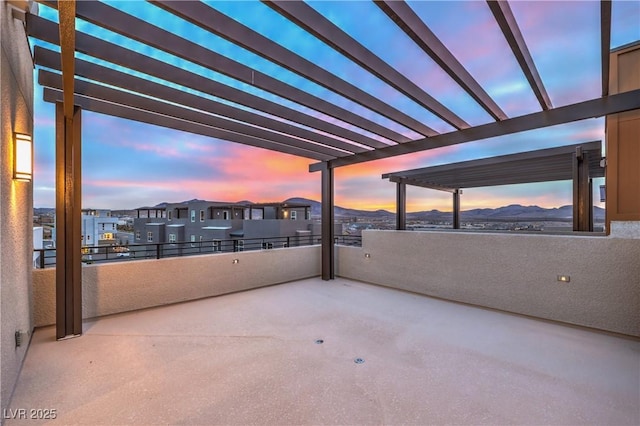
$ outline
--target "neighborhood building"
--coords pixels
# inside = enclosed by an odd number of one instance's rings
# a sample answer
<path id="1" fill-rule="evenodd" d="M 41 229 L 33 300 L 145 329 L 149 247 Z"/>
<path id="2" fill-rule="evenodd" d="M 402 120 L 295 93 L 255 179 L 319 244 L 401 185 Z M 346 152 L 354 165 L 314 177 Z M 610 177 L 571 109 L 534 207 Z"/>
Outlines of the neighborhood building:
<path id="1" fill-rule="evenodd" d="M 302 238 L 310 239 L 313 232 L 313 223 L 311 219 L 311 206 L 297 203 L 232 203 L 196 200 L 151 207 L 136 208 L 137 216 L 134 220 L 134 244 L 154 243 L 179 243 L 184 242 L 212 244 L 222 251 L 221 241 L 234 241 L 234 249 L 241 250 L 245 239 L 253 239 L 283 237 L 295 237 L 296 241 Z"/>

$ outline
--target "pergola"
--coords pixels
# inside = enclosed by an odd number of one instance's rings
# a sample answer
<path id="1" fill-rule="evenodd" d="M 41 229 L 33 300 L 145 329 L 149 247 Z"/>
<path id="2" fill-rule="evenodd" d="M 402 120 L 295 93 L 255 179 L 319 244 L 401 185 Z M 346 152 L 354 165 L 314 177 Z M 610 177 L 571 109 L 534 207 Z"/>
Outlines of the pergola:
<path id="1" fill-rule="evenodd" d="M 575 231 L 593 231 L 593 220 L 592 179 L 606 175 L 602 164 L 601 141 L 585 143 L 468 161 L 383 174 L 381 177 L 397 184 L 397 213 L 396 217 L 398 230 L 406 230 L 406 186 L 409 185 L 450 192 L 453 194 L 453 229 L 460 229 L 460 195 L 462 189 L 526 183 L 573 180 L 573 203 L 574 207 L 573 226 Z"/>
<path id="2" fill-rule="evenodd" d="M 25 20 L 30 37 L 60 46 L 60 53 L 37 45 L 34 54 L 45 100 L 56 103 L 56 155 L 58 239 L 57 258 L 57 329 L 59 338 L 81 333 L 81 261 L 80 238 L 81 139 L 80 122 L 82 109 L 313 159 L 310 171 L 322 171 L 322 278 L 328 281 L 334 277 L 333 216 L 334 168 L 349 165 L 632 110 L 640 108 L 640 90 L 608 95 L 611 1 L 600 2 L 602 96 L 566 106 L 554 108 L 508 2 L 486 1 L 541 108 L 538 112 L 510 118 L 405 1 L 378 1 L 374 3 L 389 17 L 388 24 L 397 26 L 491 117 L 491 121 L 474 127 L 309 5 L 298 1 L 263 2 L 275 11 L 453 128 L 449 133 L 439 133 L 430 126 L 290 50 L 200 1 L 153 1 L 149 2 L 174 16 L 177 22 L 186 22 L 223 39 L 338 95 L 408 130 L 415 138 L 370 118 L 223 55 L 159 26 L 100 2 L 70 0 L 59 2 L 42 0 L 43 4 L 59 9 L 59 24 L 31 14 L 17 17 Z M 270 93 L 287 102 L 278 102 L 261 97 L 157 59 L 146 53 L 154 48 Z M 145 47 L 133 51 L 76 29 L 76 18 L 134 40 Z M 88 57 L 123 67 L 116 69 L 84 58 Z M 171 84 L 139 77 L 140 72 Z M 311 110 L 290 108 L 288 101 Z M 338 126 L 335 119 L 347 124 Z"/>

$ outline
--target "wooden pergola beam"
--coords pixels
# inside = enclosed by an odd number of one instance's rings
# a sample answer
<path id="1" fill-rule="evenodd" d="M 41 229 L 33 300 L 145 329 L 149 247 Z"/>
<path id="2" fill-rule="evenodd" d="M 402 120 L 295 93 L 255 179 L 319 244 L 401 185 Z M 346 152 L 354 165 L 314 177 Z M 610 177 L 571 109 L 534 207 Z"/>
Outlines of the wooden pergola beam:
<path id="1" fill-rule="evenodd" d="M 59 21 L 60 43 L 62 63 L 63 87 L 63 109 L 65 119 L 72 119 L 74 111 L 73 107 L 75 64 L 75 16 L 76 4 L 75 0 L 67 0 L 58 3 Z"/>

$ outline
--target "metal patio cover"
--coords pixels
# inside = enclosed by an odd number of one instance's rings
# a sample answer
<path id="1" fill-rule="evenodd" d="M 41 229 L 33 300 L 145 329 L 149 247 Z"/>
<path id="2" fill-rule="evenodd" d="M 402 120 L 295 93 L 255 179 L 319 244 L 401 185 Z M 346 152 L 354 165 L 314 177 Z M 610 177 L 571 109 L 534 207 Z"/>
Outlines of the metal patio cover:
<path id="1" fill-rule="evenodd" d="M 204 3 L 193 1 L 151 1 L 153 5 L 173 14 L 175 19 L 186 21 L 275 63 L 388 119 L 421 136 L 412 139 L 391 128 L 222 55 L 145 21 L 145 16 L 133 16 L 98 1 L 80 1 L 75 4 L 76 17 L 177 57 L 251 85 L 302 106 L 298 109 L 241 90 L 154 58 L 141 51 L 133 51 L 78 30 L 66 39 L 69 48 L 64 49 L 64 37 L 73 21 L 62 21 L 62 26 L 35 15 L 26 14 L 28 34 L 33 38 L 59 45 L 63 33 L 62 53 L 39 46 L 34 49 L 35 62 L 39 67 L 38 80 L 44 87 L 44 99 L 51 102 L 60 101 L 71 92 L 75 94 L 74 103 L 83 109 L 318 160 L 309 169 L 315 171 L 446 146 L 640 108 L 640 90 L 608 96 L 611 1 L 601 1 L 602 97 L 571 105 L 554 108 L 508 3 L 492 1 L 486 2 L 540 105 L 540 112 L 509 118 L 480 85 L 410 7 L 407 3 L 398 1 L 375 1 L 376 5 L 389 17 L 388 24 L 397 26 L 492 117 L 493 122 L 472 127 L 460 117 L 307 4 L 298 1 L 264 2 L 270 7 L 454 128 L 451 132 L 440 134 L 425 124 L 289 50 Z M 70 53 L 76 52 L 121 66 L 131 72 L 125 72 Z M 170 83 L 166 84 L 150 78 L 141 78 L 135 73 L 143 73 Z M 48 6 L 59 7 L 56 1 L 39 1 Z M 333 118 L 338 119 L 352 127 L 335 124 Z M 186 88 L 195 90 L 208 96 L 199 95 Z"/>
<path id="2" fill-rule="evenodd" d="M 580 149 L 581 154 L 586 154 L 589 165 L 589 178 L 604 177 L 605 168 L 601 166 L 601 141 L 591 142 L 533 151 L 468 161 L 383 174 L 384 179 L 388 178 L 392 182 L 452 192 L 459 189 L 540 182 L 570 180 L 574 178 L 574 165 L 576 154 Z"/>

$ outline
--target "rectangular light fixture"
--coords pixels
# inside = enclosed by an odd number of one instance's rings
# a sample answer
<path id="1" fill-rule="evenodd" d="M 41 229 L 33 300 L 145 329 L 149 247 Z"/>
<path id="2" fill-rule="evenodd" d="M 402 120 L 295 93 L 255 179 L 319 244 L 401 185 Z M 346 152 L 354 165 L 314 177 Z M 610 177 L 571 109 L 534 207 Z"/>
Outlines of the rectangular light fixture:
<path id="1" fill-rule="evenodd" d="M 33 148 L 31 136 L 18 133 L 14 133 L 14 179 L 22 181 L 31 181 L 33 173 Z"/>

